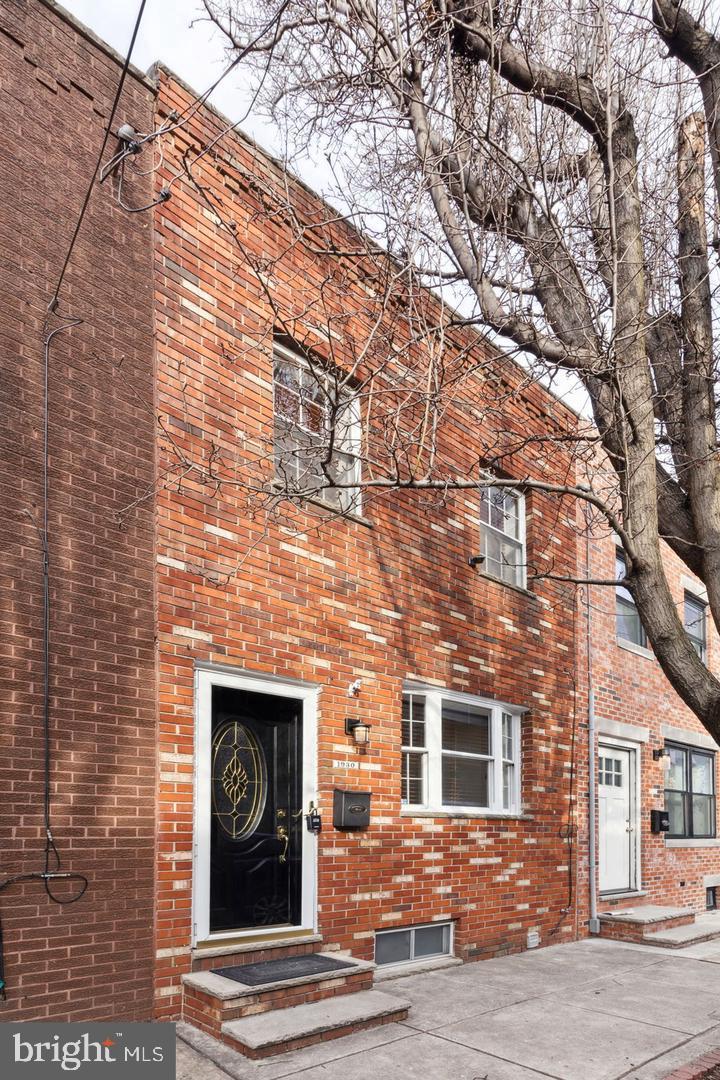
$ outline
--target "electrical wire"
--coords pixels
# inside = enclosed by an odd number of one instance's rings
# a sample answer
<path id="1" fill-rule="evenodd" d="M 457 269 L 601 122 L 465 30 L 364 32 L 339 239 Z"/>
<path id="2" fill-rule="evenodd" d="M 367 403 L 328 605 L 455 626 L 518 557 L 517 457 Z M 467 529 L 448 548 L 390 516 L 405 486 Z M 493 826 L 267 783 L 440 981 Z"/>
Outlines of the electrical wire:
<path id="1" fill-rule="evenodd" d="M 289 4 L 289 0 L 283 0 L 281 7 L 246 45 L 238 50 L 237 54 L 209 87 L 201 94 L 188 103 L 181 112 L 171 111 L 163 125 L 149 133 L 135 133 L 135 137 L 121 137 L 122 145 L 100 171 L 100 184 L 104 183 L 111 174 L 120 173 L 120 182 L 117 200 L 122 209 L 130 213 L 145 212 L 170 199 L 172 186 L 185 175 L 186 171 L 214 149 L 218 142 L 240 125 L 248 115 L 252 104 L 240 119 L 227 125 L 207 144 L 197 154 L 192 161 L 174 174 L 155 200 L 141 207 L 132 207 L 123 202 L 121 195 L 124 165 L 127 159 L 141 152 L 145 144 L 186 127 L 223 81 L 246 57 L 272 28 Z M 154 168 L 138 175 L 155 172 Z M 257 90 L 253 100 L 257 98 Z"/>
<path id="2" fill-rule="evenodd" d="M 125 163 L 124 161 L 119 165 L 118 172 L 118 182 L 116 198 L 119 206 L 128 213 L 140 213 L 151 209 L 169 200 L 170 196 L 170 192 L 167 188 L 163 188 L 155 199 L 144 205 L 136 207 L 128 205 L 123 198 L 123 188 L 125 177 Z"/>
<path id="3" fill-rule="evenodd" d="M 85 894 L 89 884 L 86 875 L 76 871 L 63 871 L 61 859 L 52 831 L 51 813 L 50 666 L 50 564 L 48 538 L 49 532 L 49 387 L 50 347 L 55 335 L 81 324 L 82 319 L 70 319 L 44 336 L 43 391 L 43 432 L 42 521 L 39 526 L 30 511 L 25 510 L 38 531 L 42 552 L 43 598 L 43 725 L 44 755 L 43 768 L 44 776 L 43 821 L 45 837 L 43 870 L 16 874 L 0 881 L 0 892 L 17 883 L 41 880 L 48 898 L 57 905 L 75 903 Z M 59 880 L 77 883 L 78 889 L 72 896 L 60 896 L 53 892 L 51 882 Z M 2 923 L 0 919 L 0 998 L 6 1000 L 6 989 Z"/>
<path id="4" fill-rule="evenodd" d="M 185 127 L 225 79 L 255 47 L 282 14 L 290 1 L 285 0 L 279 10 L 272 17 L 222 71 L 215 81 L 201 94 L 197 96 L 179 113 L 174 110 L 169 114 L 164 125 L 148 133 L 138 133 L 136 138 L 123 140 L 124 143 L 100 171 L 100 180 L 101 184 L 124 163 L 128 157 L 138 154 L 146 143 Z M 158 203 L 152 203 L 145 207 L 135 209 L 122 207 L 130 212 L 150 209 Z M 238 126 L 241 120 L 227 130 Z M 174 180 L 178 179 L 183 173 L 178 173 Z"/>
<path id="5" fill-rule="evenodd" d="M 54 312 L 58 306 L 60 292 L 64 279 L 87 209 L 105 150 L 131 61 L 132 55 L 144 12 L 147 0 L 141 0 L 126 58 L 123 66 L 108 120 L 97 159 L 68 249 L 48 310 Z"/>

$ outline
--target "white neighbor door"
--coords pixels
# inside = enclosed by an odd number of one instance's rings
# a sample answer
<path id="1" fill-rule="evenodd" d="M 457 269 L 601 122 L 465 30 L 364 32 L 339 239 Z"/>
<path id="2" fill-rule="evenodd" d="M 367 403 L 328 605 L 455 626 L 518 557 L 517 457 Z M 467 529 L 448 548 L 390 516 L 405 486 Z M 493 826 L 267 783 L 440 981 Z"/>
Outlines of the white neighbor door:
<path id="1" fill-rule="evenodd" d="M 599 883 L 601 892 L 617 892 L 636 889 L 636 773 L 635 750 L 600 744 L 598 761 L 599 831 Z"/>

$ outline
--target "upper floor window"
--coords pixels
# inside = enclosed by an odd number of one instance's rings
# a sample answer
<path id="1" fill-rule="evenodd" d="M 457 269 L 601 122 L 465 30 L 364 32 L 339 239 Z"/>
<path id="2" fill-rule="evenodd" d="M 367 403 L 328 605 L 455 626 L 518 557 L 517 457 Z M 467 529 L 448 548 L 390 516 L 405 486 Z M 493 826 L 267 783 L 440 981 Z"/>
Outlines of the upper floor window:
<path id="1" fill-rule="evenodd" d="M 701 660 L 705 661 L 707 644 L 706 633 L 706 606 L 704 602 L 686 590 L 684 597 L 684 626 L 694 648 Z"/>
<path id="2" fill-rule="evenodd" d="M 526 582 L 525 507 L 524 495 L 512 489 L 487 485 L 480 488 L 481 497 L 480 516 L 482 524 L 482 539 L 483 568 L 487 574 L 513 585 L 524 587 Z"/>
<path id="3" fill-rule="evenodd" d="M 716 833 L 715 786 L 715 757 L 714 753 L 679 744 L 667 743 L 670 758 L 665 790 L 665 805 L 670 817 L 670 829 L 666 836 L 672 838 L 703 838 L 714 837 Z"/>
<path id="4" fill-rule="evenodd" d="M 618 639 L 646 648 L 648 644 L 644 628 L 642 624 L 633 598 L 628 589 L 621 584 L 617 584 L 616 593 L 616 630 Z M 626 577 L 627 567 L 624 552 L 616 548 L 616 580 L 620 583 Z"/>
<path id="5" fill-rule="evenodd" d="M 424 690 L 407 692 L 403 698 L 401 799 L 404 806 L 434 810 L 466 812 L 518 813 L 520 806 L 520 710 L 499 703 L 448 692 Z"/>
<path id="6" fill-rule="evenodd" d="M 336 374 L 276 343 L 274 349 L 274 451 L 275 475 L 290 492 L 317 498 L 339 510 L 359 509 L 360 454 L 360 420 L 358 399 Z"/>

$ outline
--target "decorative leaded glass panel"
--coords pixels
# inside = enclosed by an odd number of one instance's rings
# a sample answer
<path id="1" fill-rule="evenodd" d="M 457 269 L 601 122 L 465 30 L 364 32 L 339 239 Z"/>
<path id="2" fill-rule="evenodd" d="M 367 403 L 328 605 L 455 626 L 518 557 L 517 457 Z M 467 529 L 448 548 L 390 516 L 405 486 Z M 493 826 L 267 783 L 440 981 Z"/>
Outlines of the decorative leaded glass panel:
<path id="1" fill-rule="evenodd" d="M 229 837 L 236 840 L 252 835 L 262 815 L 267 794 L 267 769 L 263 751 L 252 732 L 239 722 L 231 720 L 219 728 L 214 737 L 212 748 L 212 809 L 218 824 Z"/>

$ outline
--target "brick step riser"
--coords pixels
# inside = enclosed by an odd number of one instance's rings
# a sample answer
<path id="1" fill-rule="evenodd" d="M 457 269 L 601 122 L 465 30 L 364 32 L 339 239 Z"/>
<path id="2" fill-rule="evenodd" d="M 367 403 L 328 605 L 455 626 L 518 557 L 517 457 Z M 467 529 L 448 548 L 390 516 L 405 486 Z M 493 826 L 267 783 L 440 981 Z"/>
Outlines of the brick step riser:
<path id="1" fill-rule="evenodd" d="M 305 1038 L 291 1040 L 261 1049 L 254 1049 L 246 1046 L 238 1040 L 224 1033 L 220 1037 L 222 1042 L 252 1060 L 264 1059 L 300 1049 L 365 1030 L 405 1020 L 408 1014 L 408 1008 L 404 1007 L 383 1017 L 315 1033 Z"/>
<path id="2" fill-rule="evenodd" d="M 245 999 L 235 1005 L 226 1002 L 223 1011 L 223 1020 L 232 1020 L 248 1015 L 255 1015 L 275 1009 L 285 1008 L 370 989 L 373 987 L 373 973 L 371 971 L 340 979 L 329 980 L 325 983 L 317 983 L 297 986 L 256 995 L 252 995 L 252 1001 Z"/>
<path id="3" fill-rule="evenodd" d="M 601 923 L 600 937 L 612 940 L 642 943 L 646 940 L 648 935 L 663 930 L 668 930 L 694 923 L 696 917 L 692 915 L 670 919 L 655 923 L 645 924 L 615 922 L 611 924 Z"/>
<path id="4" fill-rule="evenodd" d="M 373 988 L 373 971 L 365 971 L 339 979 L 328 980 L 323 983 L 314 982 L 248 995 L 240 999 L 230 999 L 223 1001 L 190 987 L 185 987 L 183 998 L 183 1018 L 215 1036 L 219 1035 L 222 1022 L 302 1004 L 307 1004 L 333 997 Z"/>
<path id="5" fill-rule="evenodd" d="M 185 1022 L 216 1038 L 219 1038 L 220 1025 L 220 1021 L 201 1005 L 199 1005 L 194 1001 L 189 1001 L 184 995 L 182 1004 L 181 1019 Z"/>
<path id="6" fill-rule="evenodd" d="M 285 957 L 313 954 L 324 950 L 320 941 L 313 943 L 300 943 L 289 945 L 280 945 L 270 948 L 265 948 L 258 946 L 257 950 L 245 951 L 240 950 L 235 953 L 228 953 L 222 957 L 214 956 L 197 956 L 193 958 L 191 965 L 192 972 L 209 971 L 217 968 L 258 963 Z"/>

